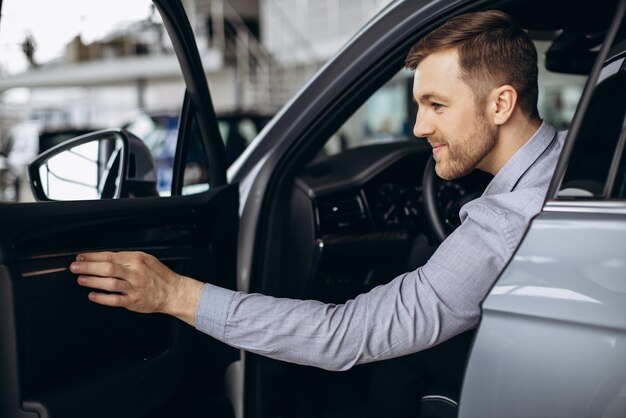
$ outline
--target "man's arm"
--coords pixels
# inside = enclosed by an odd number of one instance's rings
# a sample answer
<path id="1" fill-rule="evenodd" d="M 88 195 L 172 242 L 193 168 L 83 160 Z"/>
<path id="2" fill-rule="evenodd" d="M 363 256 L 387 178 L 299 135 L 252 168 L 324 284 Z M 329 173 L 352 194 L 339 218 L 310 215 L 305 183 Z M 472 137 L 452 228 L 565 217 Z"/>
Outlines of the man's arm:
<path id="1" fill-rule="evenodd" d="M 511 233 L 506 216 L 476 204 L 465 222 L 442 244 L 425 265 L 412 272 L 401 275 L 385 285 L 379 286 L 343 304 L 326 304 L 316 301 L 298 300 L 237 292 L 231 295 L 209 285 L 203 290 L 197 314 L 196 328 L 235 347 L 280 360 L 332 370 L 346 370 L 357 364 L 387 359 L 413 353 L 433 346 L 477 325 L 480 318 L 480 304 L 510 257 L 514 248 L 506 239 Z M 214 305 L 227 307 L 223 309 L 214 309 Z"/>
<path id="2" fill-rule="evenodd" d="M 89 298 L 95 302 L 112 306 L 122 306 L 138 312 L 160 312 L 172 314 L 217 339 L 235 347 L 281 360 L 333 370 L 345 370 L 357 364 L 405 355 L 433 346 L 476 325 L 480 316 L 480 303 L 506 263 L 513 250 L 505 238 L 509 233 L 504 216 L 497 214 L 478 204 L 465 221 L 439 248 L 424 266 L 343 304 L 337 305 L 236 292 L 201 283 L 173 273 L 154 258 L 142 253 L 99 253 L 82 255 L 83 260 L 72 264 L 72 271 L 80 273 L 80 285 L 120 293 L 107 295 L 91 292 Z"/>

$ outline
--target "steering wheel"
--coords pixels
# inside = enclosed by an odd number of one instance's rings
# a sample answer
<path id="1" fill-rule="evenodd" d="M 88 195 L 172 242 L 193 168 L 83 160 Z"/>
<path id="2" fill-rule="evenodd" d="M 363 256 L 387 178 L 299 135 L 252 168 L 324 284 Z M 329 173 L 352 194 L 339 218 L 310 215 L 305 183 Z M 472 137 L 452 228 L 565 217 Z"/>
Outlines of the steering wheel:
<path id="1" fill-rule="evenodd" d="M 435 161 L 431 155 L 426 164 L 423 175 L 422 186 L 424 205 L 424 211 L 427 222 L 435 239 L 440 243 L 461 224 L 459 213 L 462 206 L 480 196 L 492 178 L 490 174 L 476 170 L 459 179 L 449 181 L 439 178 L 435 171 Z"/>

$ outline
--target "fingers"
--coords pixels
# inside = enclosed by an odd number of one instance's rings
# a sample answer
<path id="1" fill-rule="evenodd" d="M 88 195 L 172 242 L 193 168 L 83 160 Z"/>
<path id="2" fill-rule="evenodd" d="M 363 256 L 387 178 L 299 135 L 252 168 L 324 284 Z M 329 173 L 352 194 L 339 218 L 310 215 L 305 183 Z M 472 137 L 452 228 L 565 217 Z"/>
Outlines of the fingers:
<path id="1" fill-rule="evenodd" d="M 109 277 L 79 276 L 77 280 L 78 284 L 82 286 L 110 292 L 118 292 L 113 294 L 108 294 L 96 292 L 90 292 L 87 297 L 93 302 L 102 305 L 113 307 L 126 307 L 127 305 L 128 296 L 124 293 L 129 287 L 127 282 L 117 279 Z"/>
<path id="2" fill-rule="evenodd" d="M 77 278 L 78 284 L 85 287 L 112 292 L 123 293 L 127 292 L 129 289 L 129 283 L 125 281 L 110 277 L 102 277 L 86 276 L 82 275 Z"/>
<path id="3" fill-rule="evenodd" d="M 100 251 L 102 252 L 91 252 L 81 253 L 76 256 L 76 261 L 81 262 L 81 261 L 92 262 L 107 262 L 124 263 L 130 260 L 134 260 L 148 256 L 145 253 L 132 251 L 120 252 Z"/>
<path id="4" fill-rule="evenodd" d="M 76 257 L 76 261 L 70 264 L 70 271 L 79 275 L 76 282 L 81 286 L 103 291 L 114 292 L 117 294 L 109 294 L 94 292 L 89 292 L 89 299 L 94 302 L 103 305 L 115 307 L 119 307 L 126 306 L 128 297 L 127 293 L 131 290 L 131 286 L 129 282 L 125 280 L 123 276 L 127 275 L 126 268 L 118 264 L 120 258 L 119 253 L 107 252 L 82 253 Z"/>
<path id="5" fill-rule="evenodd" d="M 107 294 L 94 292 L 90 292 L 88 296 L 89 300 L 98 304 L 114 307 L 122 307 L 126 306 L 126 295 L 111 294 Z"/>
<path id="6" fill-rule="evenodd" d="M 107 277 L 120 277 L 123 272 L 123 267 L 111 261 L 83 261 L 81 262 L 73 262 L 70 266 L 70 270 L 74 273 L 84 275 Z"/>
<path id="7" fill-rule="evenodd" d="M 77 255 L 76 261 L 81 261 L 102 262 L 112 262 L 114 257 L 115 257 L 116 253 L 110 252 L 90 252 L 88 253 L 82 253 Z"/>

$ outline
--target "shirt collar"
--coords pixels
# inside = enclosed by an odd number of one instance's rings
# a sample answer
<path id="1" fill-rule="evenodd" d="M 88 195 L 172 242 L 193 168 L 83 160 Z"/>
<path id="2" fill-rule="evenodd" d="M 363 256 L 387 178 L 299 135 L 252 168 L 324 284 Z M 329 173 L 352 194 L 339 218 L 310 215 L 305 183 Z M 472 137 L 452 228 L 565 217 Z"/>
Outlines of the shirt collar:
<path id="1" fill-rule="evenodd" d="M 523 175 L 530 167 L 544 152 L 552 142 L 556 135 L 556 129 L 551 125 L 544 121 L 535 133 L 507 162 L 499 171 L 486 188 L 483 196 L 505 193 L 512 191 Z"/>

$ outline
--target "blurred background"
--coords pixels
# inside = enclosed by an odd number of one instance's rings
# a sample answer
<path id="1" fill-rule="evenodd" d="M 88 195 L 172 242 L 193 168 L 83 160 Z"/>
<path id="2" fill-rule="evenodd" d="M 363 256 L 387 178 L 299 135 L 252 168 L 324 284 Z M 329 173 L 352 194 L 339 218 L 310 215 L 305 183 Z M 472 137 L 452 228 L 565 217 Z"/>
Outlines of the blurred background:
<path id="1" fill-rule="evenodd" d="M 25 166 L 34 156 L 67 139 L 100 128 L 126 127 L 146 143 L 159 167 L 158 188 L 160 194 L 167 195 L 171 187 L 171 172 L 178 128 L 178 115 L 185 91 L 179 66 L 159 15 L 149 0 L 110 0 L 98 2 L 77 0 L 3 0 L 0 24 L 0 201 L 33 201 L 25 174 Z M 388 4 L 387 0 L 183 0 L 196 37 L 230 163 L 236 158 L 270 119 L 361 26 Z M 411 95 L 411 72 L 403 70 L 365 103 L 326 145 L 325 152 L 331 154 L 367 141 L 411 139 L 412 104 Z M 541 70 L 541 115 L 563 129 L 569 125 L 584 84 L 584 78 L 556 79 Z"/>

